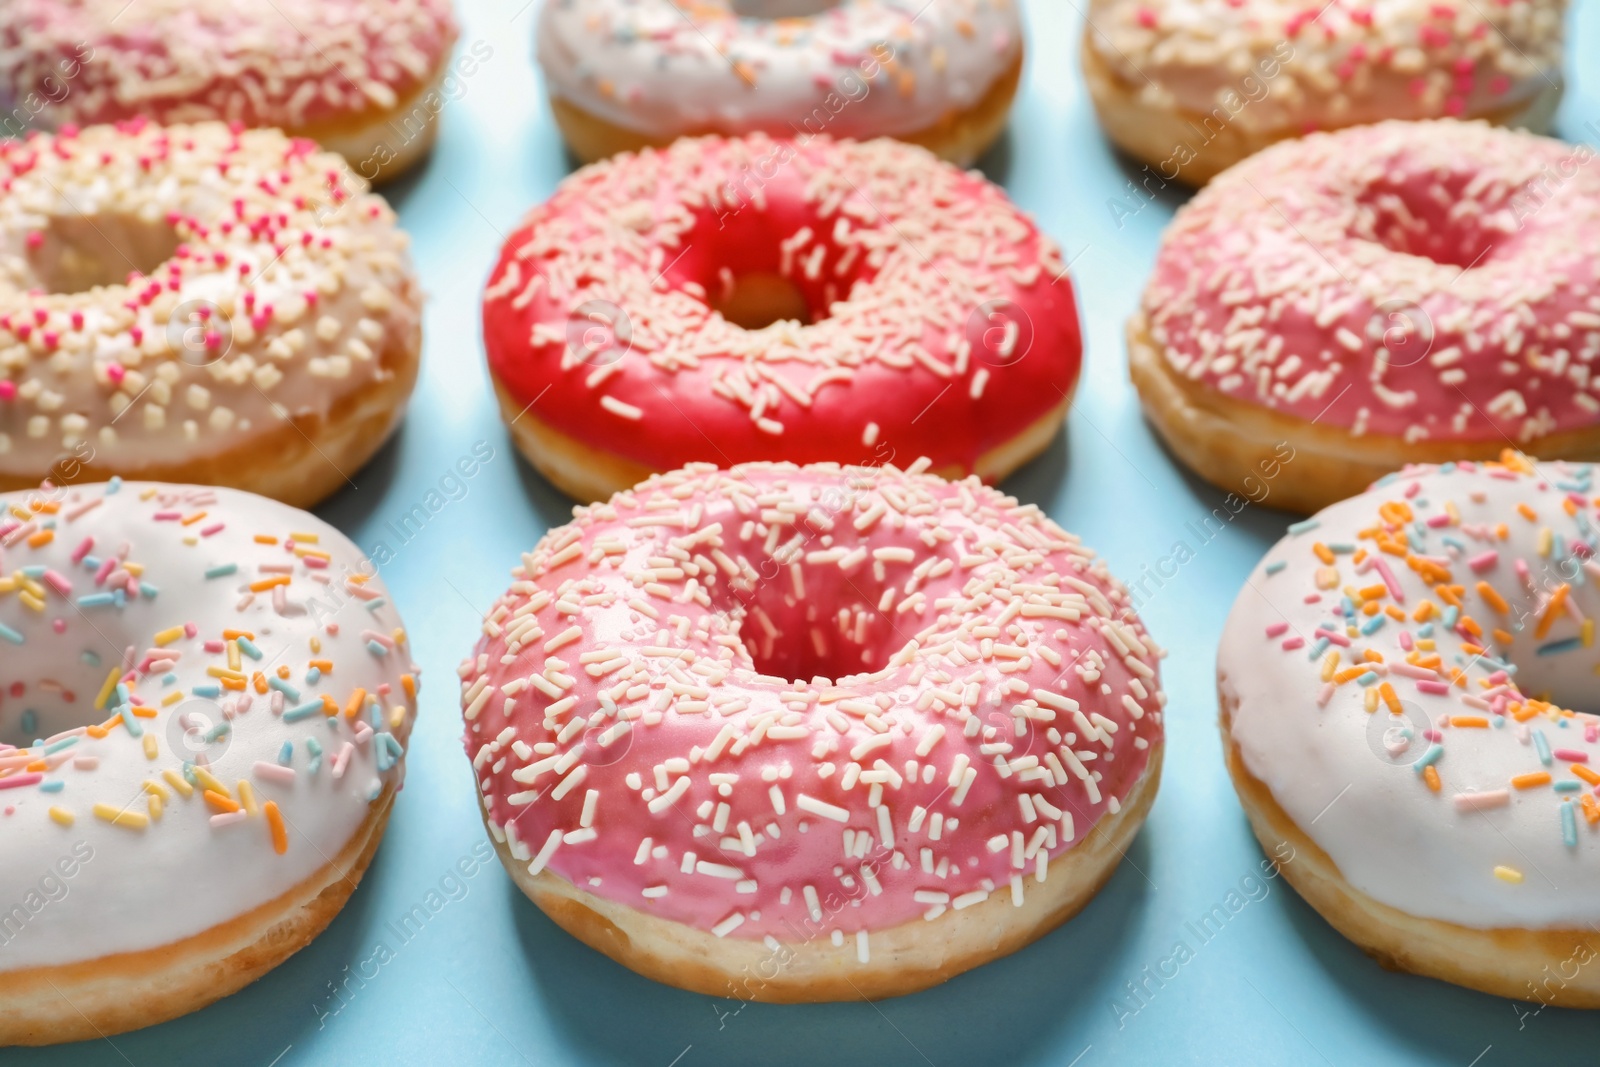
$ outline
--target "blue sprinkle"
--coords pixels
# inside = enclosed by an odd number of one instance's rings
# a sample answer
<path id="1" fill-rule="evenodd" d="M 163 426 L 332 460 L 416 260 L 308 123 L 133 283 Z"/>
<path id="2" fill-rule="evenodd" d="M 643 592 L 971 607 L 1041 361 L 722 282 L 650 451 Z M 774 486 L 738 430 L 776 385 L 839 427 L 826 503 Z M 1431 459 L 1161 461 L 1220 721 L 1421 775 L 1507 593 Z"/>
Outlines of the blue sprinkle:
<path id="1" fill-rule="evenodd" d="M 322 764 L 323 749 L 320 743 L 314 738 L 307 738 L 305 743 L 310 756 L 307 773 L 313 776 L 317 775 Z"/>
<path id="2" fill-rule="evenodd" d="M 214 743 L 230 733 L 231 729 L 231 725 L 226 721 L 222 721 L 210 729 L 204 736 L 207 743 Z"/>
<path id="3" fill-rule="evenodd" d="M 1553 760 L 1549 745 L 1542 731 L 1537 729 L 1531 733 L 1534 746 L 1541 764 L 1547 767 L 1552 766 Z"/>
<path id="4" fill-rule="evenodd" d="M 380 643 L 375 640 L 368 640 L 367 647 L 370 653 L 376 657 L 381 658 L 387 655 L 388 650 Z"/>
<path id="5" fill-rule="evenodd" d="M 192 687 L 192 693 L 197 696 L 213 699 L 219 698 L 222 694 L 221 686 L 214 684 L 207 683 L 198 685 Z"/>
<path id="6" fill-rule="evenodd" d="M 283 742 L 278 758 L 278 764 L 285 766 L 290 766 L 293 760 L 294 748 L 293 742 L 287 740 Z"/>
<path id="7" fill-rule="evenodd" d="M 116 598 L 112 593 L 103 593 L 86 594 L 77 598 L 76 603 L 79 607 L 98 607 L 116 603 Z"/>
<path id="8" fill-rule="evenodd" d="M 1457 464 L 1454 460 L 1443 464 L 1438 469 L 1439 473 L 1444 474 L 1449 474 L 1454 472 L 1457 468 Z"/>
<path id="9" fill-rule="evenodd" d="M 368 611 L 374 613 L 386 604 L 386 599 L 379 597 L 365 603 Z"/>
<path id="10" fill-rule="evenodd" d="M 377 763 L 377 767 L 380 773 L 387 771 L 393 767 L 396 761 L 395 753 L 390 749 L 390 745 L 395 740 L 386 732 L 379 732 L 374 739 L 374 751 Z"/>
<path id="11" fill-rule="evenodd" d="M 80 735 L 73 735 L 55 742 L 47 746 L 43 750 L 43 754 L 47 756 L 56 753 L 77 743 L 80 739 Z"/>
<path id="12" fill-rule="evenodd" d="M 1584 783 L 1575 780 L 1567 779 L 1553 783 L 1552 787 L 1555 792 L 1562 793 L 1572 793 L 1582 791 Z"/>
<path id="13" fill-rule="evenodd" d="M 1388 620 L 1388 616 L 1380 613 L 1369 618 L 1361 625 L 1360 630 L 1363 635 L 1369 636 L 1375 632 L 1385 624 Z"/>
<path id="14" fill-rule="evenodd" d="M 226 563 L 209 568 L 204 572 L 204 576 L 208 579 L 214 579 L 224 577 L 235 574 L 238 568 L 236 563 Z"/>
<path id="15" fill-rule="evenodd" d="M 1506 720 L 1504 716 L 1499 714 L 1491 715 L 1491 725 L 1495 728 L 1502 728 L 1505 726 Z"/>
<path id="16" fill-rule="evenodd" d="M 296 702 L 300 701 L 300 692 L 286 681 L 274 675 L 267 680 L 268 687 L 283 693 L 289 701 Z"/>
<path id="17" fill-rule="evenodd" d="M 1434 631 L 1434 624 L 1430 621 L 1419 627 L 1418 636 L 1425 639 L 1432 638 Z"/>
<path id="18" fill-rule="evenodd" d="M 21 716 L 21 724 L 22 730 L 26 733 L 31 734 L 37 729 L 37 713 L 31 709 L 26 709 Z"/>
<path id="19" fill-rule="evenodd" d="M 1355 680 L 1363 687 L 1369 687 L 1379 681 L 1379 675 L 1375 672 L 1369 670 L 1361 675 Z"/>
<path id="20" fill-rule="evenodd" d="M 104 495 L 106 496 L 115 495 L 120 489 L 123 483 L 120 476 L 114 476 L 108 481 Z"/>
<path id="21" fill-rule="evenodd" d="M 1355 544 L 1344 542 L 1333 542 L 1326 545 L 1330 552 L 1337 554 L 1349 554 L 1355 552 L 1356 548 Z"/>
<path id="22" fill-rule="evenodd" d="M 120 709 L 120 715 L 127 731 L 134 738 L 141 738 L 144 732 L 133 713 L 131 703 L 124 703 Z"/>
<path id="23" fill-rule="evenodd" d="M 1394 483 L 1400 476 L 1398 472 L 1393 472 L 1387 474 L 1374 483 L 1374 487 L 1383 487 Z"/>
<path id="24" fill-rule="evenodd" d="M 24 643 L 23 635 L 0 621 L 0 639 L 3 639 L 13 644 L 20 645 Z"/>
<path id="25" fill-rule="evenodd" d="M 320 679 L 321 675 L 321 669 L 312 665 L 308 670 L 305 676 L 305 684 L 312 686 L 316 685 Z"/>
<path id="26" fill-rule="evenodd" d="M 164 686 L 169 686 L 177 682 L 177 674 L 170 672 L 162 676 L 161 683 Z"/>
<path id="27" fill-rule="evenodd" d="M 1443 611 L 1442 623 L 1447 630 L 1454 629 L 1459 618 L 1460 612 L 1456 606 L 1452 605 Z"/>
<path id="28" fill-rule="evenodd" d="M 146 599 L 155 599 L 159 594 L 159 588 L 147 582 L 141 581 L 140 586 L 141 595 Z"/>
<path id="29" fill-rule="evenodd" d="M 1331 643 L 1327 637 L 1320 637 L 1312 644 L 1308 658 L 1314 661 L 1320 659 L 1323 654 Z"/>
<path id="30" fill-rule="evenodd" d="M 236 644 L 240 651 L 253 660 L 259 661 L 263 658 L 263 654 L 259 649 L 251 640 L 246 637 L 241 636 L 236 639 Z"/>
<path id="31" fill-rule="evenodd" d="M 96 667 L 100 666 L 102 661 L 100 655 L 96 652 L 92 650 L 86 650 L 82 653 L 81 660 L 89 666 Z"/>
<path id="32" fill-rule="evenodd" d="M 1563 839 L 1568 848 L 1575 848 L 1577 844 L 1577 832 L 1575 815 L 1573 809 L 1573 804 L 1571 800 L 1566 800 L 1561 803 L 1560 813 Z"/>
<path id="33" fill-rule="evenodd" d="M 85 556 L 82 562 L 83 567 L 87 570 L 92 571 L 98 571 L 101 561 L 98 557 L 91 554 Z"/>
<path id="34" fill-rule="evenodd" d="M 374 802 L 382 793 L 382 784 L 380 780 L 374 779 L 368 791 L 366 799 L 370 803 Z"/>
<path id="35" fill-rule="evenodd" d="M 1435 742 L 1413 765 L 1414 772 L 1421 775 L 1425 768 L 1437 762 L 1444 753 L 1443 746 Z"/>
<path id="36" fill-rule="evenodd" d="M 1279 573 L 1287 567 L 1287 561 L 1279 560 L 1268 564 L 1264 569 L 1265 573 L 1270 576 Z"/>
<path id="37" fill-rule="evenodd" d="M 21 568 L 22 572 L 29 577 L 35 579 L 40 579 L 44 577 L 47 567 L 43 565 L 32 565 Z"/>
<path id="38" fill-rule="evenodd" d="M 64 788 L 65 782 L 60 779 L 54 779 L 41 783 L 39 787 L 40 791 L 48 793 L 55 793 L 60 792 Z M 1580 783 L 1572 783 L 1576 785 Z"/>
<path id="39" fill-rule="evenodd" d="M 1536 650 L 1536 656 L 1553 656 L 1580 649 L 1583 647 L 1581 636 L 1540 645 Z"/>
<path id="40" fill-rule="evenodd" d="M 201 784 L 194 772 L 194 764 L 190 761 L 185 761 L 182 766 L 182 773 L 184 777 L 190 784 L 199 787 Z"/>
<path id="41" fill-rule="evenodd" d="M 322 712 L 324 703 L 318 699 L 301 704 L 282 713 L 282 719 L 286 722 L 296 722 Z"/>

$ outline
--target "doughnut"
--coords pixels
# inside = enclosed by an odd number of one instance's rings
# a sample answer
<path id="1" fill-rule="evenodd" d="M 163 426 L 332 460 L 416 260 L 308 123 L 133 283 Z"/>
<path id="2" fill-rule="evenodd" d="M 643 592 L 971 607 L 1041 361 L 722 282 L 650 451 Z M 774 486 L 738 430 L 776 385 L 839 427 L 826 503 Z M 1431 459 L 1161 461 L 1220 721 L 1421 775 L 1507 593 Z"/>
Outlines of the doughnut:
<path id="1" fill-rule="evenodd" d="M 1112 142 L 1144 165 L 1130 184 L 1130 195 L 1146 200 L 1173 180 L 1197 186 L 1272 143 L 1318 130 L 1331 130 L 1389 120 L 1475 119 L 1542 132 L 1550 124 L 1562 94 L 1565 0 L 1526 0 L 1492 3 L 1441 3 L 1436 0 L 1336 0 L 1295 5 L 1280 0 L 1090 0 L 1079 58 L 1100 124 Z"/>
<path id="2" fill-rule="evenodd" d="M 458 31 L 449 0 L 276 0 L 263 4 L 205 0 L 11 0 L 0 31 L 0 122 L 13 137 L 23 132 L 6 120 L 81 125 L 113 123 L 141 117 L 169 125 L 217 120 L 253 127 L 276 127 L 342 155 L 366 180 L 393 178 L 425 156 L 433 142 L 442 99 L 438 93 Z"/>
<path id="3" fill-rule="evenodd" d="M 650 475 L 696 462 L 881 462 L 930 456 L 939 474 L 998 480 L 1045 448 L 1065 417 L 1078 376 L 1082 343 L 1073 289 L 1056 245 L 987 181 L 899 142 L 773 141 L 760 134 L 741 139 L 699 138 L 598 163 L 573 174 L 507 241 L 485 292 L 483 326 L 489 367 L 505 420 L 523 454 L 558 487 L 582 501 L 601 501 Z"/>
<path id="4" fill-rule="evenodd" d="M 707 994 L 776 1002 L 854 1000 L 912 993 L 1021 947 L 1078 912 L 1107 880 L 1144 819 L 1158 786 L 1164 727 L 1157 650 L 1120 586 L 1093 555 L 1041 513 L 971 479 L 955 484 L 924 473 L 926 459 L 906 469 L 754 463 L 722 471 L 705 464 L 654 477 L 549 533 L 513 572 L 514 583 L 487 615 L 476 650 L 460 667 L 467 743 L 490 836 L 514 882 L 560 927 L 621 963 L 658 981 Z"/>
<path id="5" fill-rule="evenodd" d="M 310 514 L 231 488 L 115 481 L 0 495 L 0 745 L 0 1001 L 0 1045 L 38 1045 L 103 1037 L 178 1017 L 243 988 L 311 941 L 338 913 L 372 858 L 403 780 L 403 759 L 416 708 L 417 678 L 399 616 L 372 564 L 342 535 Z"/>
<path id="6" fill-rule="evenodd" d="M 164 127 L 136 120 L 0 143 L 0 490 L 128 477 L 237 487 L 308 507 L 345 485 L 397 426 L 418 372 L 421 293 L 391 209 L 333 156 L 273 130 L 237 131 L 219 123 Z"/>
<path id="7" fill-rule="evenodd" d="M 1495 458 L 1508 443 L 1538 456 L 1600 459 L 1600 377 L 1591 370 L 1600 347 L 1600 173 L 1593 149 L 1475 122 L 1389 122 L 1309 137 L 1270 148 L 1219 177 L 1179 211 L 1163 240 L 1141 304 L 1127 326 L 1131 373 L 1149 419 L 1179 459 L 1216 485 L 1232 490 L 1275 455 L 1294 454 L 1292 477 L 1277 482 L 1272 505 L 1308 512 L 1349 496 L 1407 463 Z"/>
<path id="8" fill-rule="evenodd" d="M 1229 770 L 1255 833 L 1302 896 L 1337 930 L 1386 965 L 1502 996 L 1572 1007 L 1600 1007 L 1600 973 L 1592 966 L 1600 908 L 1600 694 L 1594 627 L 1600 612 L 1600 504 L 1593 465 L 1534 461 L 1508 449 L 1501 460 L 1410 467 L 1290 528 L 1250 577 L 1225 626 L 1218 663 L 1221 723 Z"/>
<path id="9" fill-rule="evenodd" d="M 680 136 L 767 134 L 792 138 L 819 134 L 861 140 L 887 136 L 919 145 L 962 167 L 974 162 L 1003 132 L 1023 66 L 1024 32 L 1016 0 L 941 0 L 936 4 L 912 4 L 890 0 L 701 0 L 683 6 L 671 0 L 551 0 L 542 8 L 536 49 L 554 116 L 568 146 L 582 162 L 669 143 Z"/>

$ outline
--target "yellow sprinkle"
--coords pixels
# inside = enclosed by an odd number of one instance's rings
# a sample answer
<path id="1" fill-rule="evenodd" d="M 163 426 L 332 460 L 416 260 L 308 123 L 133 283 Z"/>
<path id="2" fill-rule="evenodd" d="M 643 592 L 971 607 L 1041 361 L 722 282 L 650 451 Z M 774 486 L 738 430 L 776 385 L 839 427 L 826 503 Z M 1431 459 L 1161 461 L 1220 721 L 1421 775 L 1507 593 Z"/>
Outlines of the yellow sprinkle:
<path id="1" fill-rule="evenodd" d="M 232 798 L 232 794 L 229 789 L 204 768 L 195 764 L 191 769 L 194 776 L 204 788 L 212 790 L 225 797 Z"/>
<path id="2" fill-rule="evenodd" d="M 103 708 L 114 690 L 121 673 L 119 668 L 113 668 L 107 676 L 93 705 L 96 708 Z"/>
<path id="3" fill-rule="evenodd" d="M 155 760 L 159 754 L 159 750 L 156 736 L 152 733 L 146 732 L 143 737 L 142 741 L 143 751 L 148 760 Z"/>
<path id="4" fill-rule="evenodd" d="M 1510 884 L 1519 884 L 1523 882 L 1524 876 L 1522 872 L 1510 867 L 1501 865 L 1494 868 L 1494 875 L 1501 880 Z"/>
<path id="5" fill-rule="evenodd" d="M 157 633 L 154 638 L 154 643 L 159 647 L 164 647 L 181 638 L 185 632 L 184 628 L 180 626 L 175 626 Z"/>
<path id="6" fill-rule="evenodd" d="M 144 789 L 148 794 L 162 797 L 164 799 L 169 799 L 170 795 L 162 785 L 152 779 L 147 779 L 142 784 Z"/>
<path id="7" fill-rule="evenodd" d="M 75 817 L 72 812 L 64 808 L 57 806 L 53 806 L 48 809 L 49 817 L 58 824 L 65 827 L 69 827 L 73 825 L 75 821 Z"/>
<path id="8" fill-rule="evenodd" d="M 250 816 L 258 815 L 259 811 L 251 784 L 246 780 L 240 779 L 237 784 L 237 791 L 241 805 Z"/>
<path id="9" fill-rule="evenodd" d="M 396 645 L 404 645 L 407 639 L 405 630 L 400 627 L 396 627 L 392 632 L 391 636 Z"/>
<path id="10" fill-rule="evenodd" d="M 148 797 L 147 804 L 150 821 L 159 821 L 162 815 L 163 809 L 163 802 L 161 797 L 152 794 Z"/>
<path id="11" fill-rule="evenodd" d="M 390 708 L 389 725 L 391 731 L 398 729 L 403 723 L 405 719 L 406 711 L 405 707 L 401 705 L 395 705 Z"/>
<path id="12" fill-rule="evenodd" d="M 112 824 L 131 829 L 143 830 L 149 825 L 149 817 L 143 814 L 118 808 L 112 805 L 101 802 L 94 805 L 93 812 L 97 817 Z"/>
<path id="13" fill-rule="evenodd" d="M 319 542 L 319 537 L 316 533 L 295 532 L 291 532 L 289 536 L 294 542 L 301 543 L 315 544 Z"/>
<path id="14" fill-rule="evenodd" d="M 239 671 L 241 667 L 241 654 L 236 641 L 230 640 L 226 644 L 227 649 L 228 663 L 229 669 L 235 672 Z"/>
<path id="15" fill-rule="evenodd" d="M 180 701 L 184 698 L 184 694 L 182 690 L 176 690 L 163 697 L 161 703 L 163 707 L 168 707 Z"/>
<path id="16" fill-rule="evenodd" d="M 220 679 L 236 681 L 247 681 L 246 676 L 236 670 L 220 667 L 215 665 L 207 666 L 207 675 Z"/>
<path id="17" fill-rule="evenodd" d="M 1593 619 L 1585 619 L 1581 628 L 1581 639 L 1583 647 L 1592 647 L 1594 640 L 1595 623 Z"/>
<path id="18" fill-rule="evenodd" d="M 1368 687 L 1364 692 L 1365 708 L 1366 712 L 1370 714 L 1375 713 L 1378 706 L 1379 694 L 1376 688 L 1372 687 Z"/>
<path id="19" fill-rule="evenodd" d="M 179 773 L 171 769 L 166 769 L 161 776 L 182 796 L 186 798 L 192 797 L 194 789 Z"/>
<path id="20" fill-rule="evenodd" d="M 44 600 L 30 591 L 24 591 L 18 595 L 21 602 L 35 612 L 43 612 L 46 606 Z"/>

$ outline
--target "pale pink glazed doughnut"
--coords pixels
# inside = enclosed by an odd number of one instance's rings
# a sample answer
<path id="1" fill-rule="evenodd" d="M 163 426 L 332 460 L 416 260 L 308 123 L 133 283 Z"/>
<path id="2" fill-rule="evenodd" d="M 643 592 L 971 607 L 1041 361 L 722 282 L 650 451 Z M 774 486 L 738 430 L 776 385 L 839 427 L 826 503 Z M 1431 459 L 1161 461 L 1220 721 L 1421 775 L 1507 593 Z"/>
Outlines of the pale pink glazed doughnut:
<path id="1" fill-rule="evenodd" d="M 703 464 L 654 478 L 599 505 L 577 508 L 572 525 L 550 532 L 513 572 L 514 585 L 488 614 L 476 652 L 460 666 L 467 749 L 478 777 L 484 818 L 509 873 L 548 915 L 574 935 L 644 975 L 694 991 L 772 1001 L 853 999 L 910 993 L 1018 948 L 1078 911 L 1109 876 L 1155 797 L 1164 735 L 1158 650 L 1105 566 L 1041 513 L 971 479 L 954 484 L 925 473 L 922 460 L 910 469 L 750 464 L 722 472 Z"/>
<path id="2" fill-rule="evenodd" d="M 443 74 L 458 32 L 449 0 L 281 0 L 243 4 L 218 0 L 10 0 L 0 27 L 0 119 L 12 136 L 22 133 L 11 124 L 84 125 L 147 118 L 167 124 L 220 120 L 256 127 L 277 127 L 339 153 L 368 180 L 391 178 L 421 158 L 433 142 L 439 98 L 429 98 Z"/>
<path id="3" fill-rule="evenodd" d="M 1081 51 L 1085 79 L 1102 125 L 1110 139 L 1147 165 L 1136 181 L 1147 188 L 1176 180 L 1197 185 L 1272 142 L 1313 132 L 1394 119 L 1464 118 L 1542 131 L 1552 118 L 1562 94 L 1565 0 L 1166 0 L 1090 0 Z"/>
<path id="4" fill-rule="evenodd" d="M 1181 210 L 1166 234 L 1141 305 L 1128 327 L 1132 375 L 1150 419 L 1179 457 L 1216 485 L 1232 489 L 1289 451 L 1293 477 L 1277 480 L 1274 505 L 1310 512 L 1357 493 L 1372 481 L 1408 463 L 1494 458 L 1510 443 L 1535 456 L 1581 459 L 1600 456 L 1600 274 L 1600 173 L 1594 149 L 1479 123 L 1439 120 L 1358 127 L 1275 146 L 1222 174 Z"/>
<path id="5" fill-rule="evenodd" d="M 939 474 L 999 480 L 1045 447 L 1065 416 L 1079 373 L 1082 344 L 1073 288 L 1055 243 L 988 181 L 898 141 L 776 141 L 759 134 L 737 139 L 701 138 L 602 162 L 573 174 L 508 240 L 484 294 L 484 344 L 504 416 L 525 456 L 559 487 L 583 501 L 600 501 L 652 474 L 697 462 L 873 462 L 929 456 Z"/>

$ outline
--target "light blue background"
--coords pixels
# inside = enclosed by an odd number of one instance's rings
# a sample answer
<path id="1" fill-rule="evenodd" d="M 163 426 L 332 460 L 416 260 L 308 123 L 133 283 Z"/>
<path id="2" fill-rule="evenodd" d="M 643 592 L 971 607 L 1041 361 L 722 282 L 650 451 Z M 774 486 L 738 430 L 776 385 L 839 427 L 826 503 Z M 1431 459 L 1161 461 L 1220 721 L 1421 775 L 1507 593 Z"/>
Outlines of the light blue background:
<path id="1" fill-rule="evenodd" d="M 186 1019 L 112 1039 L 41 1051 L 0 1050 L 0 1064 L 327 1064 L 738 1064 L 1316 1064 L 1565 1065 L 1598 1061 L 1600 1017 L 1525 1006 L 1382 970 L 1325 925 L 1281 880 L 1270 882 L 1205 945 L 1187 927 L 1261 869 L 1262 858 L 1224 773 L 1215 723 L 1213 656 L 1225 614 L 1247 571 L 1284 528 L 1285 514 L 1251 507 L 1205 547 L 1185 526 L 1220 503 L 1220 495 L 1183 472 L 1157 445 L 1125 377 L 1122 329 L 1179 195 L 1166 195 L 1117 227 L 1108 206 L 1135 171 L 1102 140 L 1075 68 L 1081 16 L 1070 0 L 1030 1 L 1031 56 L 1008 138 L 984 166 L 1065 247 L 1087 325 L 1087 367 L 1066 434 L 1005 487 L 1083 536 L 1128 581 L 1185 539 L 1198 555 L 1143 604 L 1149 628 L 1171 651 L 1163 678 L 1171 698 L 1166 773 L 1153 815 L 1114 879 L 1078 919 L 1017 954 L 918 995 L 874 1004 L 747 1006 L 673 990 L 634 975 L 565 935 L 532 906 L 492 862 L 404 946 L 389 929 L 484 839 L 461 735 L 454 670 L 519 554 L 567 516 L 570 504 L 514 455 L 489 392 L 478 329 L 481 285 L 501 243 L 527 208 L 548 196 L 569 167 L 530 59 L 536 9 L 522 0 L 464 0 L 462 45 L 493 50 L 443 112 L 441 138 L 427 166 L 388 192 L 398 207 L 428 293 L 424 374 L 401 436 L 320 512 L 370 551 L 380 539 L 397 553 L 383 573 L 404 613 L 426 674 L 407 780 L 380 853 L 347 908 L 315 943 L 252 987 Z M 1594 143 L 1600 122 L 1600 3 L 1576 14 L 1561 133 Z M 388 529 L 481 440 L 497 457 L 405 546 Z M 1180 937 L 1195 954 L 1134 1015 L 1125 987 L 1170 955 Z M 330 991 L 383 940 L 396 955 L 342 1003 Z M 207 891 L 190 871 L 183 892 Z M 149 907 L 182 907 L 182 892 Z"/>

